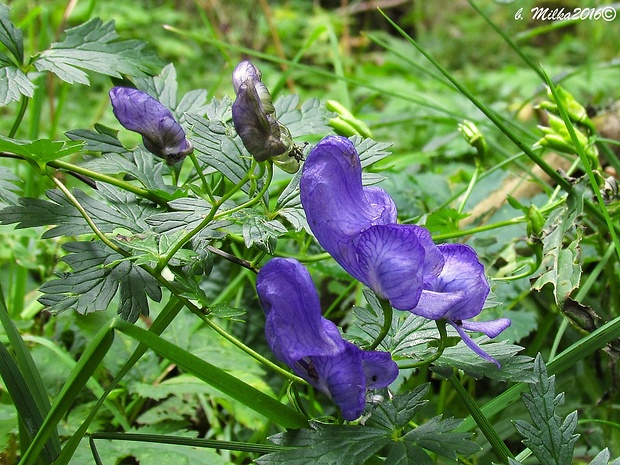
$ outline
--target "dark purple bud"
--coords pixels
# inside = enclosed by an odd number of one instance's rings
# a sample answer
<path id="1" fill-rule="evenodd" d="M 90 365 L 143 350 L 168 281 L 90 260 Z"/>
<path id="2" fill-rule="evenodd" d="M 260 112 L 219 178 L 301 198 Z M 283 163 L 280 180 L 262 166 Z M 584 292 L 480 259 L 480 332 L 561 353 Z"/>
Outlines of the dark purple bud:
<path id="1" fill-rule="evenodd" d="M 157 100 L 149 95 L 136 89 L 124 87 L 114 87 L 109 92 L 114 114 L 122 126 L 141 135 L 145 148 L 171 165 L 181 161 L 194 150 L 191 143 L 186 137 L 185 132 L 169 110 Z"/>
<path id="2" fill-rule="evenodd" d="M 246 149 L 257 161 L 261 162 L 274 157 L 284 157 L 285 167 L 287 172 L 296 172 L 300 165 L 294 162 L 294 157 L 289 156 L 294 144 L 290 133 L 287 128 L 276 120 L 275 109 L 268 89 L 261 81 L 261 71 L 249 61 L 242 61 L 235 69 L 233 73 L 233 85 L 236 95 L 236 99 L 232 106 L 232 117 L 234 126 Z"/>

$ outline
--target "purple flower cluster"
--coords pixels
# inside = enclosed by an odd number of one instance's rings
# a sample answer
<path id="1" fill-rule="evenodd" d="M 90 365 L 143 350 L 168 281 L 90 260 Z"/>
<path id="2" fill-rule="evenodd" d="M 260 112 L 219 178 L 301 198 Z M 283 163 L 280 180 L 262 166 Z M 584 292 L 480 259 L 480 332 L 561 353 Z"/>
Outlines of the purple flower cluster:
<path id="1" fill-rule="evenodd" d="M 435 245 L 428 231 L 420 226 L 396 224 L 397 211 L 393 201 L 381 188 L 363 186 L 360 159 L 352 143 L 344 137 L 328 136 L 315 146 L 305 162 L 300 183 L 301 200 L 309 225 L 317 240 L 347 272 L 385 299 L 396 309 L 403 310 L 434 320 L 445 320 L 455 328 L 465 343 L 481 357 L 498 365 L 497 361 L 477 346 L 465 330 L 480 332 L 494 338 L 511 324 L 507 318 L 484 322 L 466 321 L 480 314 L 490 289 L 482 265 L 473 249 L 463 244 Z"/>
<path id="2" fill-rule="evenodd" d="M 124 128 L 139 133 L 142 137 L 145 148 L 155 155 L 165 160 L 168 164 L 172 165 L 181 161 L 194 150 L 191 143 L 186 137 L 185 132 L 169 110 L 153 97 L 137 89 L 125 87 L 114 87 L 109 92 L 114 114 Z"/>
<path id="3" fill-rule="evenodd" d="M 301 201 L 310 227 L 319 243 L 346 271 L 396 308 L 435 320 L 444 320 L 453 326 L 466 344 L 479 356 L 499 366 L 498 362 L 480 348 L 465 331 L 477 331 L 494 338 L 510 325 L 510 320 L 504 318 L 485 322 L 467 321 L 480 314 L 490 289 L 482 266 L 473 248 L 460 244 L 435 245 L 427 229 L 418 226 L 397 224 L 397 212 L 394 202 L 383 189 L 362 186 L 362 171 L 359 156 L 351 142 L 341 136 L 328 136 L 315 146 L 305 161 L 300 182 Z M 307 271 L 299 262 L 289 259 L 275 258 L 268 262 L 258 274 L 257 287 L 260 302 L 267 315 L 266 333 L 268 342 L 275 355 L 316 388 L 328 394 L 341 409 L 345 419 L 355 419 L 364 411 L 366 389 L 388 386 L 397 376 L 398 368 L 388 352 L 364 351 L 343 340 L 336 326 L 321 316 L 318 296 Z"/>

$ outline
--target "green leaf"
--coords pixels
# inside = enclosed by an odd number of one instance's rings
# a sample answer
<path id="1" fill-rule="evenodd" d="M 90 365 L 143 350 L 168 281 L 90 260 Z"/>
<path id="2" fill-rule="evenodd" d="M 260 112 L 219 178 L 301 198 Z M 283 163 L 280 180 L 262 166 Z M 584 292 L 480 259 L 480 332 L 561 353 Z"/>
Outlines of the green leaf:
<path id="1" fill-rule="evenodd" d="M 18 196 L 16 193 L 21 191 L 22 180 L 10 169 L 5 167 L 0 167 L 0 200 L 13 205 L 18 204 Z"/>
<path id="2" fill-rule="evenodd" d="M 288 232 L 286 227 L 276 220 L 270 220 L 262 213 L 258 209 L 246 209 L 236 212 L 232 216 L 234 222 L 241 225 L 244 241 L 247 248 L 254 246 L 270 254 L 274 253 L 278 237 Z"/>
<path id="3" fill-rule="evenodd" d="M 590 463 L 590 465 L 620 465 L 620 458 L 617 458 L 609 463 L 610 457 L 610 453 L 608 448 L 604 448 Z"/>
<path id="4" fill-rule="evenodd" d="M 524 349 L 518 345 L 512 344 L 507 341 L 491 341 L 485 335 L 473 339 L 475 343 L 500 363 L 502 369 L 498 370 L 496 365 L 483 360 L 461 341 L 455 346 L 446 348 L 440 358 L 434 362 L 432 370 L 446 378 L 450 377 L 454 369 L 460 370 L 475 379 L 480 379 L 484 376 L 490 379 L 501 381 L 514 381 L 531 382 L 535 379 L 532 370 L 532 357 L 516 354 Z"/>
<path id="5" fill-rule="evenodd" d="M 526 445 L 543 465 L 564 465 L 572 462 L 574 447 L 579 435 L 574 433 L 577 423 L 577 411 L 572 412 L 563 421 L 555 411 L 564 401 L 564 394 L 555 395 L 555 375 L 547 377 L 547 369 L 539 353 L 534 361 L 534 373 L 536 377 L 536 382 L 530 385 L 530 393 L 522 393 L 522 399 L 531 417 L 532 423 L 517 419 L 513 423 L 517 430 L 524 438 L 522 442 Z"/>
<path id="6" fill-rule="evenodd" d="M 0 224 L 10 224 L 17 223 L 16 229 L 53 225 L 56 227 L 47 230 L 41 237 L 46 238 L 65 236 L 73 236 L 92 233 L 91 229 L 75 206 L 59 190 L 48 190 L 46 194 L 50 201 L 33 198 L 19 198 L 19 205 L 6 207 L 0 211 Z M 149 229 L 144 219 L 158 210 L 150 202 L 144 201 L 127 192 L 105 184 L 100 184 L 98 191 L 103 197 L 105 202 L 93 198 L 76 188 L 73 193 L 76 198 L 89 215 L 102 233 L 110 233 L 119 228 L 124 228 L 136 233 Z"/>
<path id="7" fill-rule="evenodd" d="M 384 158 L 390 154 L 386 149 L 393 145 L 390 143 L 384 143 L 375 141 L 369 138 L 364 139 L 359 136 L 353 136 L 349 138 L 356 148 L 360 157 L 362 167 L 368 166 Z"/>
<path id="8" fill-rule="evenodd" d="M 20 28 L 16 28 L 10 19 L 9 14 L 9 8 L 0 2 L 0 41 L 11 53 L 17 61 L 17 65 L 22 65 L 24 61 L 23 40 L 23 35 Z"/>
<path id="9" fill-rule="evenodd" d="M 429 401 L 423 398 L 428 393 L 430 385 L 426 383 L 411 390 L 395 396 L 388 402 L 379 403 L 376 407 L 370 407 L 372 412 L 371 418 L 365 423 L 390 431 L 396 431 L 405 427 L 414 417 Z"/>
<path id="10" fill-rule="evenodd" d="M 34 96 L 34 92 L 35 86 L 21 70 L 12 66 L 0 67 L 0 106 L 5 106 L 12 102 L 20 99 L 22 95 L 31 98 Z"/>
<path id="11" fill-rule="evenodd" d="M 180 231 L 189 232 L 199 225 L 204 219 L 206 214 L 211 210 L 212 206 L 202 198 L 187 197 L 173 200 L 168 203 L 171 211 L 153 214 L 145 220 L 153 228 L 155 232 L 162 234 L 172 234 Z M 206 227 L 201 230 L 197 236 L 201 238 L 223 238 L 225 234 L 217 230 L 232 224 L 227 220 L 219 220 L 211 223 Z M 224 208 L 236 205 L 225 202 Z"/>
<path id="12" fill-rule="evenodd" d="M 49 49 L 42 52 L 34 63 L 36 68 L 40 71 L 49 71 L 55 74 L 61 79 L 71 84 L 76 83 L 89 85 L 89 80 L 85 70 L 92 71 L 119 78 L 124 74 L 137 76 L 147 74 L 154 74 L 161 66 L 160 60 L 153 54 L 145 50 L 146 43 L 138 40 L 119 40 L 113 21 L 105 23 L 99 18 L 94 18 L 83 24 L 67 30 L 65 41 L 53 43 Z"/>
<path id="13" fill-rule="evenodd" d="M 328 120 L 330 112 L 315 98 L 308 99 L 298 108 L 300 100 L 299 95 L 292 95 L 284 96 L 277 99 L 274 104 L 277 120 L 288 128 L 293 138 L 296 138 L 308 135 L 323 134 L 332 132 L 331 128 L 328 124 Z"/>
<path id="14" fill-rule="evenodd" d="M 42 169 L 46 163 L 78 152 L 82 149 L 83 145 L 82 141 L 54 141 L 47 139 L 41 139 L 33 141 L 29 140 L 20 140 L 8 138 L 0 135 L 0 151 L 4 151 L 23 156 L 27 160 L 33 162 Z"/>
<path id="15" fill-rule="evenodd" d="M 62 260 L 72 268 L 73 272 L 65 274 L 58 279 L 48 281 L 41 286 L 40 291 L 44 294 L 37 300 L 54 312 L 60 312 L 71 309 L 83 314 L 106 310 L 120 287 L 120 301 L 118 313 L 123 319 L 133 322 L 142 314 L 149 315 L 147 296 L 156 301 L 160 301 L 162 296 L 160 288 L 155 279 L 139 267 L 130 262 L 100 242 L 71 242 L 62 246 L 68 253 Z M 117 263 L 113 267 L 110 263 Z"/>
<path id="16" fill-rule="evenodd" d="M 187 118 L 188 122 L 193 125 L 192 139 L 197 157 L 201 163 L 218 171 L 235 184 L 245 177 L 252 164 L 252 156 L 247 152 L 240 139 L 231 127 L 219 120 L 206 119 L 200 116 L 189 114 Z M 214 107 L 218 105 L 217 101 L 212 101 L 209 111 L 213 111 Z M 230 102 L 225 99 L 229 106 Z"/>
<path id="17" fill-rule="evenodd" d="M 277 444 L 292 449 L 267 454 L 255 460 L 258 465 L 279 465 L 283 464 L 300 465 L 323 465 L 342 464 L 353 465 L 362 464 L 379 451 L 388 443 L 389 439 L 384 430 L 375 427 L 344 425 L 325 425 L 313 422 L 311 424 L 312 429 L 304 429 L 283 433 L 270 437 L 271 441 Z"/>
<path id="18" fill-rule="evenodd" d="M 455 419 L 450 419 L 442 420 L 439 416 L 433 418 L 404 435 L 403 439 L 408 442 L 418 445 L 419 447 L 456 460 L 457 454 L 472 454 L 479 451 L 480 447 L 477 444 L 470 440 L 471 434 L 467 433 L 456 433 L 452 432 L 462 421 Z"/>
<path id="19" fill-rule="evenodd" d="M 584 196 L 586 192 L 583 182 L 574 186 L 573 193 L 569 194 L 565 203 L 561 208 L 557 208 L 549 217 L 545 224 L 543 231 L 543 260 L 539 269 L 531 278 L 537 278 L 533 285 L 534 289 L 540 290 L 545 284 L 551 283 L 554 289 L 555 301 L 559 307 L 563 309 L 564 302 L 579 285 L 581 274 L 581 268 L 579 264 L 579 245 L 581 237 L 576 228 L 578 219 L 583 211 Z M 567 245 L 566 238 L 573 238 Z"/>
<path id="20" fill-rule="evenodd" d="M 95 131 L 87 129 L 78 129 L 66 132 L 65 135 L 70 139 L 76 141 L 82 141 L 85 143 L 84 150 L 105 153 L 126 153 L 128 151 L 117 138 L 117 131 L 99 124 L 95 124 Z M 111 173 L 117 173 L 123 171 L 114 171 Z"/>

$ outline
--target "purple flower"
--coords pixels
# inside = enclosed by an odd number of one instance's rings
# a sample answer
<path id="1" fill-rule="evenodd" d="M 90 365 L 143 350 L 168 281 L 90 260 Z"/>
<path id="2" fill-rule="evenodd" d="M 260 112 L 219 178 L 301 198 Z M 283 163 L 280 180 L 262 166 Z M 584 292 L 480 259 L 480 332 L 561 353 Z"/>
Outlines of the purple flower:
<path id="1" fill-rule="evenodd" d="M 305 162 L 300 183 L 301 200 L 309 225 L 317 240 L 348 273 L 372 289 L 381 297 L 389 300 L 392 306 L 401 310 L 410 310 L 416 307 L 424 282 L 438 277 L 443 265 L 443 257 L 426 229 L 413 225 L 396 224 L 397 211 L 394 202 L 384 190 L 374 187 L 363 187 L 361 166 L 359 157 L 353 145 L 348 139 L 338 136 L 328 136 L 315 146 Z"/>
<path id="2" fill-rule="evenodd" d="M 261 81 L 262 74 L 258 68 L 249 61 L 241 61 L 233 72 L 233 85 L 236 95 L 236 99 L 232 106 L 232 118 L 235 129 L 248 152 L 253 156 L 256 161 L 262 162 L 272 158 L 284 170 L 290 173 L 295 173 L 299 168 L 299 162 L 295 157 L 290 155 L 294 145 L 291 134 L 287 128 L 276 120 L 275 110 L 269 90 Z"/>
<path id="3" fill-rule="evenodd" d="M 133 88 L 121 87 L 114 87 L 109 92 L 114 114 L 124 128 L 139 133 L 142 137 L 145 148 L 155 155 L 165 160 L 169 164 L 174 164 L 182 160 L 194 150 L 191 143 L 186 137 L 185 132 L 169 110 L 161 104 L 158 100 L 143 92 Z"/>
<path id="4" fill-rule="evenodd" d="M 387 193 L 379 188 L 363 187 L 361 164 L 354 146 L 348 139 L 338 136 L 327 136 L 307 156 L 300 183 L 301 201 L 310 227 L 319 243 L 351 275 L 368 286 L 381 297 L 388 300 L 394 308 L 407 311 L 434 320 L 446 320 L 454 327 L 467 345 L 486 360 L 498 363 L 476 345 L 465 330 L 482 332 L 493 338 L 511 324 L 506 318 L 488 322 L 470 322 L 465 320 L 475 317 L 481 312 L 489 290 L 483 267 L 474 251 L 469 246 L 458 244 L 436 246 L 427 230 L 418 226 L 396 224 L 397 214 L 394 203 Z"/>
<path id="5" fill-rule="evenodd" d="M 296 373 L 317 389 L 327 394 L 339 407 L 345 420 L 354 420 L 362 414 L 365 406 L 366 390 L 386 387 L 398 376 L 398 368 L 388 352 L 366 351 L 343 339 L 336 325 L 322 317 L 319 298 L 309 273 L 302 264 L 293 259 L 275 258 L 264 265 L 258 274 L 256 287 L 261 305 L 266 315 L 266 336 L 268 344 L 277 358 L 287 364 Z"/>
<path id="6" fill-rule="evenodd" d="M 495 337 L 512 324 L 507 318 L 484 322 L 464 321 L 480 314 L 490 290 L 484 271 L 484 267 L 480 262 L 475 252 L 471 247 L 461 244 L 444 244 L 438 246 L 445 259 L 444 266 L 439 276 L 425 284 L 418 302 L 412 313 L 436 320 L 444 319 L 454 327 L 466 345 L 484 359 L 494 363 L 499 367 L 499 363 L 475 344 L 465 330 L 470 331 L 481 332 L 491 338 Z"/>

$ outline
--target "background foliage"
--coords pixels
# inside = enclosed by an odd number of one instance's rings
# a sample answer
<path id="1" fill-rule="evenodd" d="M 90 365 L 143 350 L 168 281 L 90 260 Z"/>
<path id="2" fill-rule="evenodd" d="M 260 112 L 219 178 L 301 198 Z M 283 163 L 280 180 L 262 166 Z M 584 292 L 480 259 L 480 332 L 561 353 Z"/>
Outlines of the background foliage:
<path id="1" fill-rule="evenodd" d="M 379 2 L 400 32 L 369 2 L 245 1 L 12 1 L 2 18 L 1 38 L 23 32 L 23 51 L 3 40 L 0 82 L 0 202 L 2 312 L 3 378 L 0 394 L 0 464 L 50 462 L 64 449 L 56 463 L 95 463 L 89 437 L 102 463 L 250 463 L 331 463 L 398 463 L 487 463 L 503 461 L 513 463 L 605 463 L 619 455 L 617 366 L 620 296 L 618 253 L 618 203 L 610 184 L 607 202 L 595 196 L 617 172 L 620 134 L 618 20 L 536 21 L 529 13 L 539 2 L 400 2 Z M 364 344 L 375 337 L 382 310 L 308 236 L 294 189 L 297 178 L 276 170 L 272 181 L 264 170 L 254 171 L 239 142 L 229 133 L 230 74 L 242 57 L 257 62 L 274 97 L 278 116 L 302 146 L 343 128 L 329 124 L 328 100 L 337 101 L 368 127 L 372 139 L 356 136 L 368 183 L 381 183 L 398 204 L 400 221 L 426 225 L 437 241 L 465 241 L 477 249 L 494 289 L 483 319 L 508 316 L 513 324 L 488 350 L 505 365 L 501 373 L 483 366 L 458 345 L 449 347 L 431 368 L 405 370 L 392 387 L 397 397 L 375 407 L 366 427 L 319 422 L 297 432 L 283 431 L 303 425 L 282 375 L 239 348 L 236 341 L 271 359 L 262 331 L 264 318 L 254 292 L 255 269 L 272 254 L 305 259 L 320 292 L 325 315 L 345 328 L 350 338 Z M 139 136 L 119 129 L 106 92 L 121 75 L 157 95 L 191 130 L 208 188 L 188 160 L 178 174 L 138 146 Z M 536 146 L 550 120 L 540 103 L 559 100 L 546 90 L 549 82 L 570 92 L 587 110 L 596 132 L 574 123 L 599 150 L 594 160 L 573 144 L 572 153 Z M 434 351 L 434 328 L 410 316 L 384 341 L 384 348 L 404 357 L 423 357 Z M 302 389 L 296 401 L 319 419 L 334 414 L 333 405 L 319 394 Z M 483 157 L 458 131 L 465 119 L 475 123 L 489 146 Z M 507 452 L 482 433 L 476 407 L 481 407 Z M 98 174 L 97 191 L 69 173 L 78 167 Z M 75 205 L 82 205 L 111 246 L 98 239 Z M 598 2 L 548 2 L 550 8 L 594 8 Z M 36 454 L 27 448 L 40 426 L 49 434 Z M 22 400 L 9 396 L 10 380 L 30 387 Z M 179 249 L 175 246 L 188 230 L 204 226 Z M 222 208 L 204 223 L 212 204 L 209 189 Z M 25 417 L 38 419 L 32 429 L 17 420 Z M 302 447 L 308 445 L 322 445 L 313 457 Z M 431 65 L 422 53 L 429 54 L 448 74 Z M 259 397 L 265 404 L 263 412 L 252 406 Z M 15 408 L 35 405 L 28 414 Z M 514 19 L 520 7 L 525 19 Z"/>

